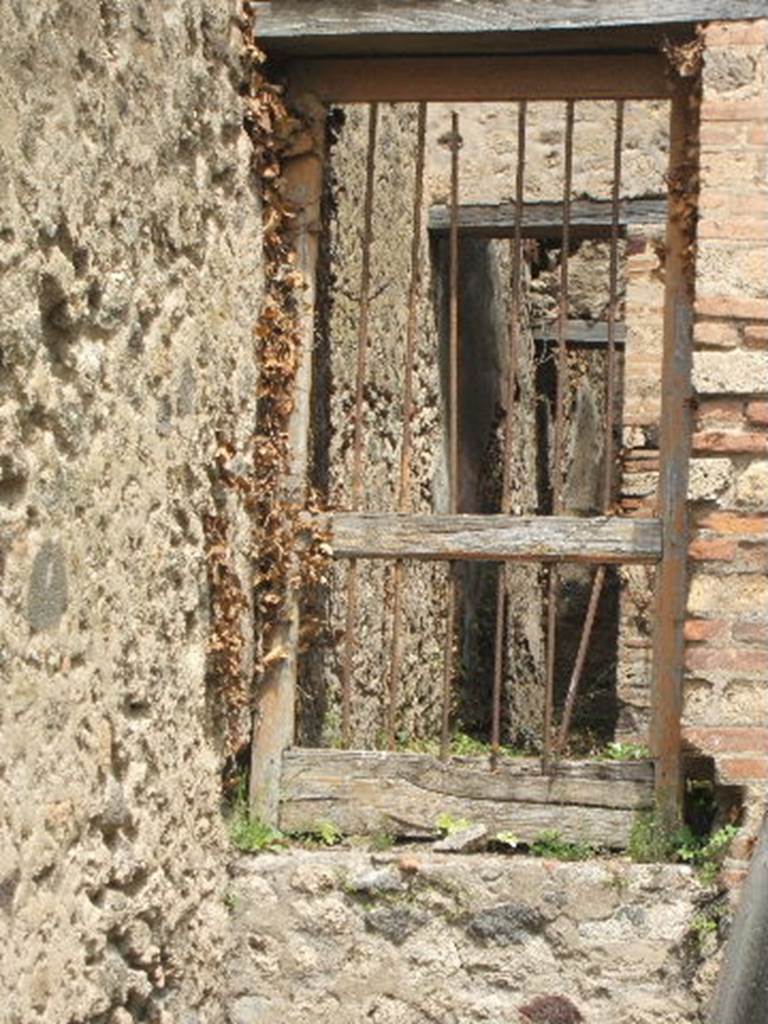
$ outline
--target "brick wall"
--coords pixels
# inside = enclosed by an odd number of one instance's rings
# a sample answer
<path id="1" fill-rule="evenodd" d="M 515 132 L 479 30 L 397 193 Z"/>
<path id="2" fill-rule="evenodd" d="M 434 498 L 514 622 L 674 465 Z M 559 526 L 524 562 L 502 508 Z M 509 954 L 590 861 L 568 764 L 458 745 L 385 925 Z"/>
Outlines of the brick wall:
<path id="1" fill-rule="evenodd" d="M 714 23 L 706 27 L 701 116 L 701 184 L 698 235 L 693 383 L 697 400 L 692 448 L 691 477 L 707 485 L 691 494 L 690 579 L 686 636 L 686 697 L 683 734 L 689 743 L 714 757 L 721 782 L 747 787 L 747 833 L 755 832 L 764 807 L 768 762 L 768 559 L 768 283 L 768 179 L 766 175 L 768 44 L 768 20 L 750 23 Z M 733 851 L 737 857 L 747 856 L 749 836 Z M 734 859 L 731 876 L 737 878 L 742 865 Z"/>

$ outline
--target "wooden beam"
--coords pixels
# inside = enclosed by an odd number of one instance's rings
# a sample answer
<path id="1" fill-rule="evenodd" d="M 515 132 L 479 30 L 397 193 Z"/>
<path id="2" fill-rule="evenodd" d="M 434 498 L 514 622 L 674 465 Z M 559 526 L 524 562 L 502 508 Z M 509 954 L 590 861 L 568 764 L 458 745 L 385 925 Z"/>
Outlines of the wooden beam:
<path id="1" fill-rule="evenodd" d="M 565 325 L 565 343 L 574 347 L 605 347 L 608 343 L 608 326 L 606 321 L 568 320 Z M 534 322 L 531 326 L 531 331 L 534 341 L 542 343 L 555 343 L 558 339 L 558 325 L 557 321 Z M 615 323 L 614 332 L 614 341 L 617 346 L 624 346 L 626 339 L 626 326 L 623 322 Z"/>
<path id="2" fill-rule="evenodd" d="M 595 517 L 590 518 L 487 515 L 429 515 L 386 513 L 335 513 L 331 515 L 312 517 L 311 524 L 325 534 L 336 558 L 407 558 L 427 560 L 470 560 L 569 561 L 585 563 L 654 563 L 661 558 L 661 534 L 659 521 L 649 518 Z"/>
<path id="3" fill-rule="evenodd" d="M 687 555 L 688 547 L 687 498 L 689 463 L 691 446 L 693 285 L 694 276 L 693 259 L 695 164 L 698 104 L 692 92 L 696 84 L 682 82 L 671 106 L 669 182 L 671 182 L 665 265 L 665 300 L 661 387 L 659 509 L 663 534 L 663 556 L 657 571 L 653 648 L 651 748 L 658 760 L 656 782 L 658 807 L 668 828 L 674 828 L 682 818 L 683 784 L 681 723 L 683 702 L 684 652 L 684 626 L 687 598 Z"/>
<path id="4" fill-rule="evenodd" d="M 441 102 L 588 99 L 647 99 L 668 97 L 670 88 L 663 56 L 658 54 L 591 56 L 555 55 L 546 58 L 523 56 L 454 57 L 447 68 L 444 57 L 422 57 L 304 59 L 286 64 L 286 78 L 297 91 L 311 93 L 326 102 Z"/>
<path id="5" fill-rule="evenodd" d="M 287 831 L 309 830 L 320 821 L 332 821 L 344 834 L 369 834 L 382 831 L 396 836 L 430 838 L 440 834 L 435 821 L 442 812 L 486 826 L 491 834 L 510 830 L 522 841 L 530 842 L 547 829 L 556 828 L 565 839 L 588 841 L 604 847 L 626 847 L 636 812 L 653 804 L 653 766 L 651 762 L 604 762 L 594 761 L 559 763 L 548 776 L 541 773 L 539 759 L 501 759 L 493 772 L 486 757 L 453 758 L 445 762 L 426 754 L 304 749 L 286 750 L 283 760 L 279 825 Z"/>
<path id="6" fill-rule="evenodd" d="M 514 236 L 515 218 L 515 203 L 496 204 L 466 204 L 459 208 L 459 229 L 463 236 L 478 238 L 510 238 Z M 602 200 L 580 199 L 571 203 L 571 235 L 575 238 L 590 238 L 611 237 L 611 202 Z M 522 223 L 522 237 L 559 240 L 562 235 L 562 202 L 533 202 L 523 204 Z M 625 234 L 627 225 L 666 224 L 667 197 L 623 200 L 620 206 L 620 233 Z M 437 234 L 447 233 L 450 222 L 449 208 L 441 205 L 429 208 L 428 229 Z"/>
<path id="7" fill-rule="evenodd" d="M 296 267 L 303 273 L 306 284 L 303 294 L 299 325 L 301 342 L 294 392 L 295 402 L 288 426 L 290 464 L 287 476 L 282 482 L 284 495 L 288 501 L 302 503 L 305 488 L 308 458 L 310 401 L 315 314 L 316 278 L 323 172 L 323 151 L 325 136 L 324 108 L 307 102 L 303 110 L 313 143 L 313 148 L 285 161 L 283 170 L 286 197 L 298 210 L 292 242 L 297 256 Z M 273 648 L 282 652 L 265 670 L 256 695 L 252 740 L 249 798 L 252 814 L 273 825 L 277 819 L 281 757 L 284 749 L 292 743 L 294 735 L 299 631 L 298 595 L 290 592 L 286 597 L 282 618 L 270 639 Z"/>
<path id="8" fill-rule="evenodd" d="M 254 3 L 257 37 L 274 53 L 347 52 L 353 48 L 370 53 L 400 51 L 420 45 L 424 52 L 435 52 L 438 48 L 460 54 L 504 45 L 511 48 L 520 45 L 518 37 L 545 50 L 551 38 L 574 37 L 584 48 L 603 49 L 609 32 L 634 31 L 636 41 L 647 41 L 652 30 L 669 33 L 676 27 L 709 20 L 736 20 L 765 17 L 765 0 L 669 0 L 662 5 L 649 0 L 539 0 L 534 6 L 527 0 L 275 0 L 271 3 Z"/>

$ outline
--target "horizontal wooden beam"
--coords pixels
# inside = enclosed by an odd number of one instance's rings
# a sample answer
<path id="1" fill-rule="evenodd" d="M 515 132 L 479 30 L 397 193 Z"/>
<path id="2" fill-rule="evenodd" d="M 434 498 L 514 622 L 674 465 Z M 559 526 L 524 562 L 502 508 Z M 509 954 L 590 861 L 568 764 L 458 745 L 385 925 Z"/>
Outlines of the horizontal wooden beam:
<path id="1" fill-rule="evenodd" d="M 467 204 L 459 207 L 458 228 L 463 236 L 481 238 L 512 238 L 515 230 L 515 203 L 497 204 Z M 576 238 L 593 238 L 610 237 L 612 204 L 607 200 L 579 199 L 571 202 L 570 217 L 571 237 Z M 535 202 L 523 204 L 521 229 L 523 237 L 556 240 L 561 237 L 563 226 L 563 206 L 561 202 Z M 622 200 L 619 212 L 619 226 L 622 234 L 626 232 L 627 225 L 665 224 L 667 216 L 667 197 Z M 441 205 L 430 207 L 427 225 L 430 231 L 439 234 L 447 233 L 450 228 L 450 209 Z"/>
<path id="2" fill-rule="evenodd" d="M 290 62 L 285 70 L 294 92 L 311 94 L 322 101 L 336 103 L 369 102 L 408 102 L 423 101 L 446 102 L 589 99 L 640 99 L 669 97 L 671 88 L 662 54 L 614 55 L 586 58 L 582 56 L 558 55 L 545 58 L 524 56 L 454 57 L 449 64 L 441 57 L 419 57 L 304 59 Z"/>
<path id="3" fill-rule="evenodd" d="M 271 3 L 254 3 L 257 37 L 274 52 L 293 53 L 364 51 L 368 53 L 402 52 L 420 45 L 423 52 L 435 52 L 438 48 L 459 53 L 519 46 L 520 36 L 527 46 L 551 47 L 550 37 L 557 36 L 557 45 L 565 46 L 570 35 L 584 48 L 604 49 L 611 33 L 633 31 L 635 42 L 647 40 L 652 31 L 669 35 L 678 26 L 688 26 L 700 21 L 751 19 L 765 16 L 765 0 L 669 0 L 662 4 L 648 0 L 540 0 L 534 5 L 527 0 L 275 0 Z"/>
<path id="4" fill-rule="evenodd" d="M 565 325 L 565 336 L 566 344 L 574 347 L 597 348 L 608 346 L 608 324 L 604 321 L 568 320 Z M 535 341 L 543 343 L 555 343 L 559 338 L 559 327 L 557 321 L 535 322 L 531 326 L 531 332 Z M 619 348 L 625 344 L 626 336 L 626 325 L 622 322 L 616 322 L 614 330 L 614 337 L 615 343 Z"/>
<path id="5" fill-rule="evenodd" d="M 294 748 L 283 755 L 279 825 L 287 831 L 311 830 L 320 821 L 332 821 L 345 835 L 384 832 L 403 837 L 428 838 L 438 835 L 437 819 L 442 813 L 486 825 L 491 835 L 499 831 L 512 831 L 522 842 L 530 842 L 547 829 L 557 829 L 565 839 L 587 841 L 610 848 L 626 847 L 636 812 L 652 805 L 654 770 L 651 761 L 623 762 L 586 761 L 559 764 L 550 775 L 542 775 L 538 759 L 502 759 L 492 773 L 487 757 L 461 757 L 442 762 L 427 754 Z"/>
<path id="6" fill-rule="evenodd" d="M 305 518 L 306 524 L 326 536 L 336 558 L 451 560 L 513 560 L 539 562 L 562 561 L 605 564 L 614 563 L 653 563 L 661 558 L 661 534 L 659 521 L 649 518 L 594 517 L 590 518 L 487 515 L 424 515 L 389 513 L 335 513 Z"/>

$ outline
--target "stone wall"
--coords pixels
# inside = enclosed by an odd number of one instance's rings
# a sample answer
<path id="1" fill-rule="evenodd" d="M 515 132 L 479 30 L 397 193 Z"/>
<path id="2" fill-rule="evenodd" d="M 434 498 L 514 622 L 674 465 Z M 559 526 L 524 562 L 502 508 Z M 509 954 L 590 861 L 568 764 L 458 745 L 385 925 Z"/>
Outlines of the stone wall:
<path id="1" fill-rule="evenodd" d="M 685 866 L 635 865 L 616 860 L 570 863 L 514 856 L 443 854 L 407 850 L 372 855 L 363 851 L 297 851 L 236 860 L 228 893 L 236 951 L 229 966 L 232 1024 L 356 1024 L 363 1020 L 384 1024 L 521 1024 L 520 1009 L 545 996 L 556 997 L 582 1014 L 549 1012 L 529 1019 L 545 1022 L 586 1020 L 591 1024 L 691 1024 L 702 1021 L 719 959 L 722 906 L 702 889 Z"/>
<path id="2" fill-rule="evenodd" d="M 226 848 L 218 809 L 222 742 L 206 698 L 210 598 L 205 555 L 204 516 L 215 512 L 229 520 L 232 544 L 243 548 L 249 526 L 215 481 L 216 430 L 242 444 L 253 428 L 256 371 L 251 333 L 259 301 L 260 216 L 249 178 L 250 145 L 242 130 L 240 40 L 232 18 L 237 5 L 216 0 L 104 0 L 99 4 L 3 0 L 0 76 L 0 259 L 2 266 L 0 409 L 0 515 L 2 598 L 0 729 L 0 1017 L 8 1024 L 151 1021 L 214 1022 L 222 1019 L 218 978 L 226 924 L 222 902 Z"/>
<path id="3" fill-rule="evenodd" d="M 765 103 L 768 80 L 768 22 L 711 24 L 704 31 L 703 101 L 701 111 L 701 183 L 697 262 L 693 373 L 696 403 L 691 476 L 707 485 L 691 496 L 690 575 L 688 606 L 686 672 L 685 737 L 696 748 L 714 757 L 720 781 L 747 787 L 748 819 L 744 837 L 734 850 L 735 857 L 747 857 L 764 808 L 768 760 L 768 563 L 766 543 L 768 531 L 768 256 L 768 108 Z M 744 865 L 734 862 L 734 879 Z"/>

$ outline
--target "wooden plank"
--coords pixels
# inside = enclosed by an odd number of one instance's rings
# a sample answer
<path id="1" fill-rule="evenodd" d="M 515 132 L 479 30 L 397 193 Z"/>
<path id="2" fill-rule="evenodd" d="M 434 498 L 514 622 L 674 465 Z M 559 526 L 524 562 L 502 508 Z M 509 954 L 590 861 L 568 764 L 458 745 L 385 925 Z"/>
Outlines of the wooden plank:
<path id="1" fill-rule="evenodd" d="M 651 762 L 561 762 L 550 775 L 542 775 L 539 762 L 533 759 L 500 759 L 496 771 L 491 771 L 487 757 L 453 758 L 445 762 L 426 754 L 296 749 L 284 753 L 279 826 L 287 830 L 304 830 L 323 820 L 332 821 L 345 835 L 385 831 L 398 836 L 429 838 L 438 835 L 436 820 L 441 813 L 483 824 L 492 832 L 511 830 L 523 841 L 531 841 L 547 828 L 556 828 L 566 839 L 580 839 L 615 848 L 625 847 L 636 811 L 653 805 L 653 767 Z"/>
<path id="2" fill-rule="evenodd" d="M 676 827 L 682 817 L 683 783 L 681 721 L 683 708 L 684 628 L 687 597 L 687 553 L 688 547 L 687 498 L 689 463 L 691 446 L 693 285 L 693 218 L 688 190 L 695 188 L 696 176 L 690 162 L 689 145 L 695 145 L 697 103 L 690 94 L 691 83 L 683 83 L 671 106 L 670 157 L 668 180 L 674 184 L 670 192 L 665 268 L 665 302 L 661 392 L 659 506 L 663 535 L 663 556 L 657 571 L 653 648 L 651 747 L 657 759 L 657 802 L 668 828 Z"/>
<path id="3" fill-rule="evenodd" d="M 663 55 L 651 54 L 592 56 L 555 55 L 547 58 L 524 56 L 453 57 L 447 70 L 445 58 L 421 57 L 303 59 L 288 62 L 285 75 L 297 91 L 309 93 L 326 102 L 446 102 L 587 99 L 644 99 L 668 97 L 670 88 Z"/>
<path id="4" fill-rule="evenodd" d="M 314 143 L 313 148 L 285 161 L 283 169 L 287 198 L 298 209 L 293 240 L 297 257 L 296 266 L 304 275 L 306 283 L 300 320 L 302 344 L 294 391 L 295 402 L 288 426 L 291 460 L 288 474 L 283 483 L 285 498 L 301 503 L 306 483 L 309 436 L 310 397 L 312 381 L 312 352 L 314 335 L 316 280 L 325 133 L 324 111 L 309 105 L 304 112 Z M 299 635 L 299 617 L 298 596 L 288 594 L 282 617 L 270 639 L 273 648 L 284 653 L 265 670 L 256 695 L 252 740 L 249 799 L 252 812 L 264 821 L 273 824 L 277 819 L 281 756 L 284 749 L 292 743 L 294 735 Z"/>
<path id="5" fill-rule="evenodd" d="M 590 518 L 487 515 L 425 515 L 390 513 L 334 513 L 306 519 L 326 535 L 335 558 L 406 558 L 430 560 L 474 560 L 567 561 L 604 564 L 627 563 L 654 563 L 661 558 L 661 532 L 658 520 L 647 518 L 595 517 Z"/>
<path id="6" fill-rule="evenodd" d="M 459 208 L 459 229 L 463 236 L 482 238 L 510 238 L 514 236 L 515 216 L 515 203 L 497 204 L 466 204 Z M 580 199 L 571 203 L 571 232 L 573 238 L 588 238 L 611 237 L 611 202 L 602 200 Z M 558 239 L 562 236 L 562 202 L 533 202 L 523 204 L 522 223 L 522 235 L 529 238 Z M 621 233 L 625 233 L 627 225 L 665 224 L 667 212 L 666 196 L 621 201 L 619 222 Z M 431 207 L 429 212 L 428 227 L 431 232 L 442 234 L 448 231 L 450 220 L 448 207 L 440 205 Z"/>
<path id="7" fill-rule="evenodd" d="M 576 347 L 603 347 L 608 345 L 608 325 L 606 321 L 568 320 L 565 325 L 565 338 L 566 344 Z M 544 321 L 531 324 L 531 332 L 535 341 L 543 343 L 551 343 L 557 341 L 558 321 Z M 626 324 L 617 322 L 614 328 L 614 341 L 617 346 L 624 346 L 626 339 Z"/>
<path id="8" fill-rule="evenodd" d="M 275 0 L 271 3 L 254 3 L 258 39 L 277 52 L 339 52 L 354 46 L 369 53 L 386 52 L 420 44 L 433 52 L 436 45 L 464 53 L 503 42 L 508 46 L 516 46 L 516 37 L 539 37 L 539 46 L 546 49 L 549 35 L 578 35 L 579 45 L 590 46 L 590 36 L 607 29 L 668 28 L 710 20 L 735 20 L 765 17 L 765 0 L 671 0 L 661 5 L 648 0 L 626 0 L 622 4 L 607 0 L 540 0 L 534 5 L 524 0 L 343 0 Z M 600 48 L 601 43 L 592 39 L 591 48 Z"/>

